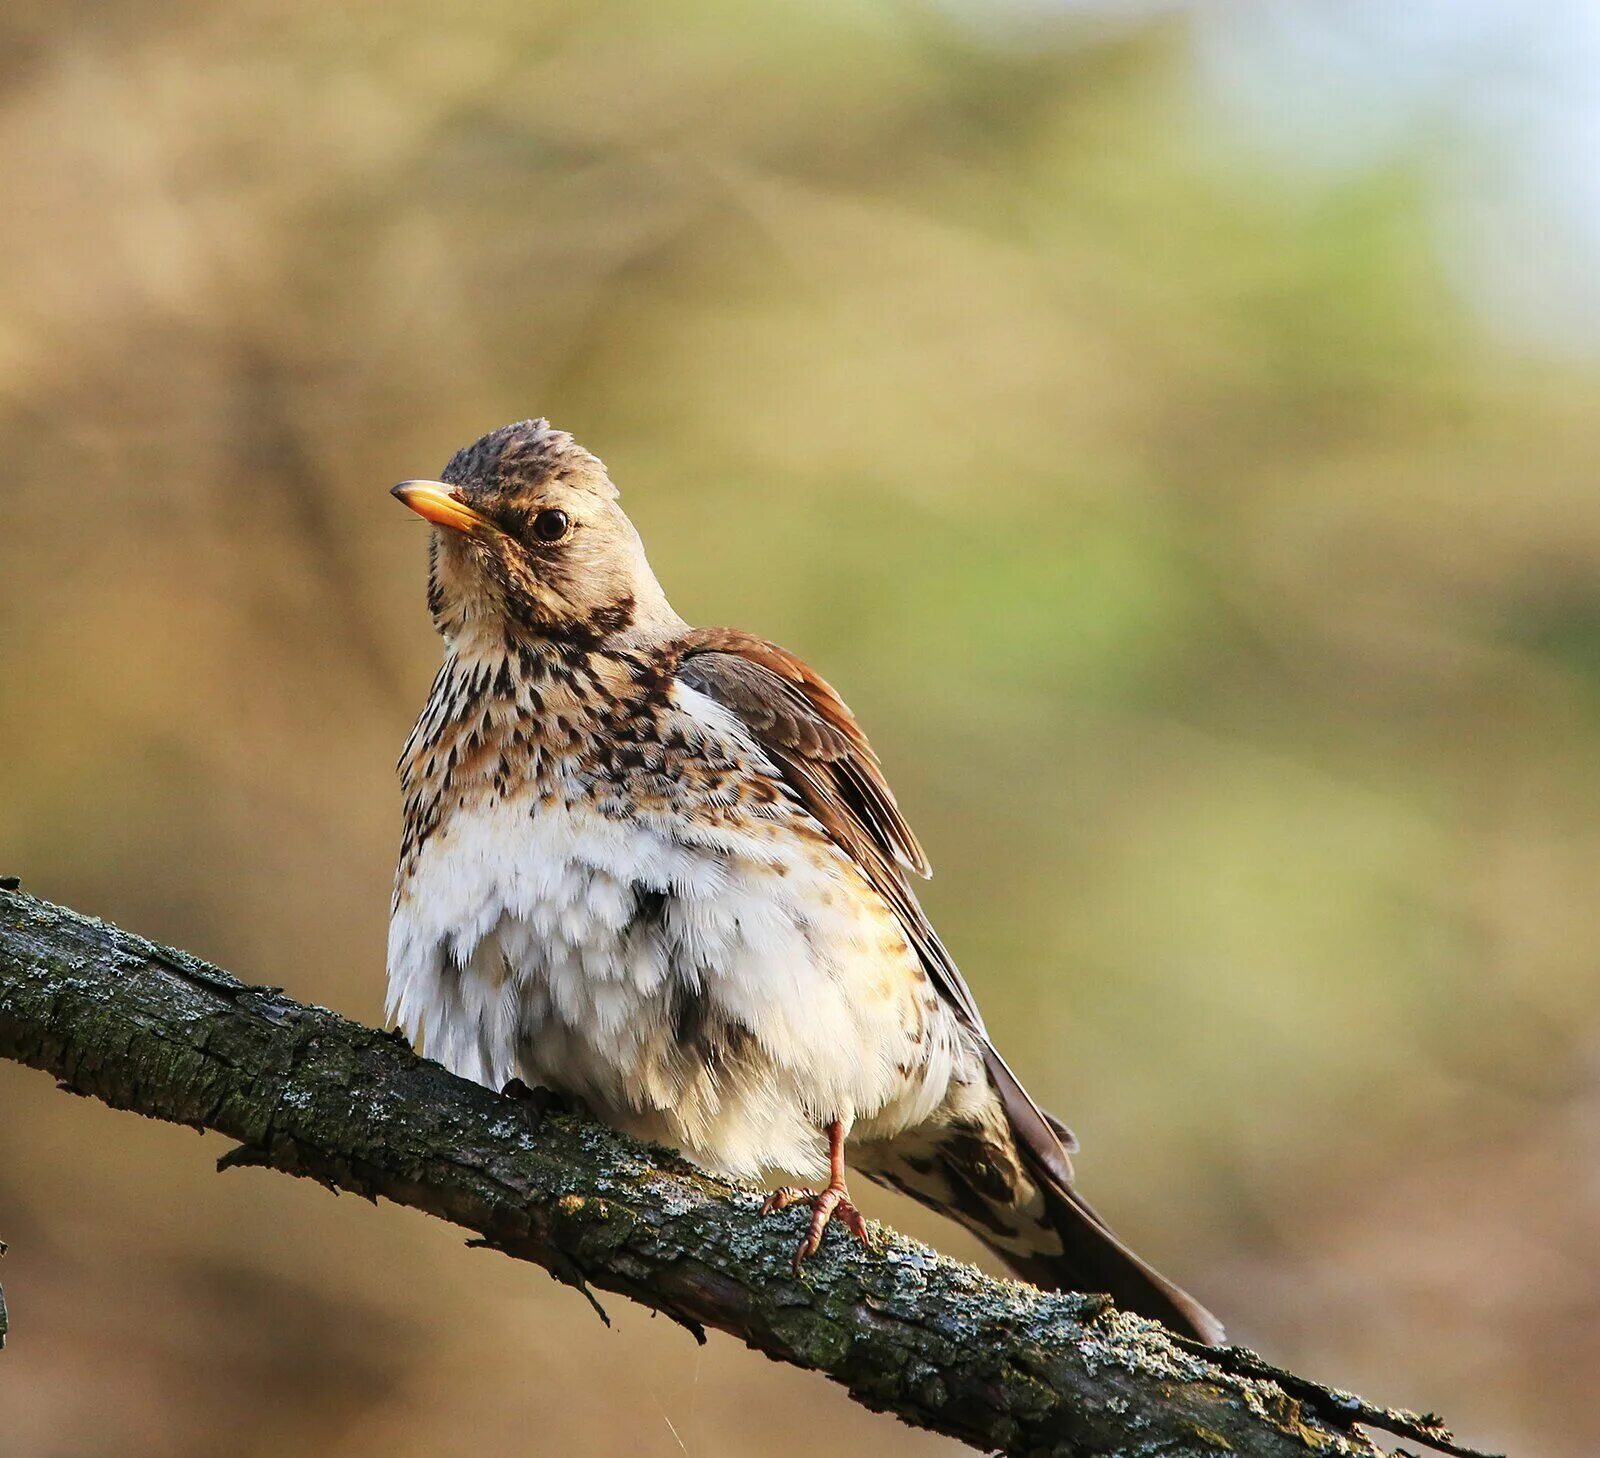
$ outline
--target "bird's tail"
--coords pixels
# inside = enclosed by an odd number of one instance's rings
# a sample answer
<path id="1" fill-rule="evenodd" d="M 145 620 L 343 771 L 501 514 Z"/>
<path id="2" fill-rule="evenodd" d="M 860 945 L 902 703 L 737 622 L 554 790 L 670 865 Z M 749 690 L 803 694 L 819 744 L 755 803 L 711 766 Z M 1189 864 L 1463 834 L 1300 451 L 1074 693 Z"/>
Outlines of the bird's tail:
<path id="1" fill-rule="evenodd" d="M 1068 1151 L 1076 1144 L 1066 1127 L 1038 1110 L 997 1055 L 989 1070 L 996 1099 L 976 1118 L 931 1124 L 886 1144 L 858 1146 L 853 1162 L 871 1179 L 901 1191 L 965 1225 L 1023 1278 L 1046 1289 L 1108 1293 L 1118 1306 L 1158 1320 L 1180 1334 L 1215 1346 L 1226 1339 L 1218 1318 L 1129 1249 L 1074 1188 Z"/>
<path id="2" fill-rule="evenodd" d="M 1046 1180 L 1040 1186 L 1045 1208 L 1044 1224 L 1055 1238 L 1045 1249 L 1023 1252 L 994 1247 L 1019 1276 L 1044 1288 L 1108 1293 L 1118 1306 L 1156 1319 L 1178 1333 L 1215 1346 L 1225 1341 L 1223 1325 L 1210 1311 L 1136 1255 L 1104 1224 L 1097 1212 L 1070 1187 L 1063 1189 Z"/>

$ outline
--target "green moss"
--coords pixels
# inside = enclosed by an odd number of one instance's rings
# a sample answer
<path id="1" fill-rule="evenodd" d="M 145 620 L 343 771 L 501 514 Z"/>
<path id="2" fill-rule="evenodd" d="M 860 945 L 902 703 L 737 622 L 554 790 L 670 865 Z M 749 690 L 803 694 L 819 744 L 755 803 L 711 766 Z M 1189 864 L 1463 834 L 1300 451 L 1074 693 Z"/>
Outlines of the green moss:
<path id="1" fill-rule="evenodd" d="M 801 1365 L 830 1371 L 843 1366 L 849 1354 L 851 1342 L 849 1334 L 840 1324 L 823 1313 L 807 1307 L 783 1305 L 771 1309 L 768 1314 L 772 1330 L 796 1362 Z"/>

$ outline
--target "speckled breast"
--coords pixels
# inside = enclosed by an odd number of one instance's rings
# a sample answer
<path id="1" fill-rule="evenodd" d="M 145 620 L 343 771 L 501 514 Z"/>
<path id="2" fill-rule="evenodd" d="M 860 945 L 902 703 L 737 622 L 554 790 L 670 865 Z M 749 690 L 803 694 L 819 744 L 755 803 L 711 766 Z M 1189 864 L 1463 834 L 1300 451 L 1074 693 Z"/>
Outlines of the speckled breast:
<path id="1" fill-rule="evenodd" d="M 512 1077 L 582 1097 L 600 1117 L 732 1174 L 823 1170 L 822 1125 L 837 1117 L 885 1132 L 923 1120 L 942 1097 L 955 1053 L 953 1031 L 891 912 L 809 816 L 785 793 L 777 773 L 725 709 L 678 685 L 616 725 L 541 695 L 541 716 L 511 682 L 429 732 L 408 797 L 408 828 L 416 815 L 397 883 L 389 953 L 391 1014 L 435 1056 L 460 1073 L 497 1087 Z"/>

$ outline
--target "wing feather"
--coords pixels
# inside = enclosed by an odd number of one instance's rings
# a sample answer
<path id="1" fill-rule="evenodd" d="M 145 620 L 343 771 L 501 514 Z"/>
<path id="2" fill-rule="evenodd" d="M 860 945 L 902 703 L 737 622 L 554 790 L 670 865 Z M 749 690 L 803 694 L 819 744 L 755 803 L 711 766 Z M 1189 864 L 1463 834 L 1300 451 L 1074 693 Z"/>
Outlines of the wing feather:
<path id="1" fill-rule="evenodd" d="M 917 901 L 905 873 L 931 874 L 927 857 L 895 801 L 880 764 L 853 715 L 834 689 L 795 655 L 756 636 L 728 629 L 692 630 L 682 642 L 676 676 L 688 686 L 709 695 L 740 718 L 766 751 L 800 800 L 890 906 L 938 992 L 982 1041 L 989 1075 L 1025 1148 L 1050 1176 L 1070 1188 L 1072 1173 L 1068 1152 L 1077 1148 L 1072 1132 L 1039 1109 L 992 1045 L 971 990 Z"/>
<path id="2" fill-rule="evenodd" d="M 927 858 L 895 802 L 877 758 L 842 698 L 797 657 L 764 640 L 730 630 L 697 630 L 684 639 L 677 669 L 679 680 L 719 701 L 748 727 L 798 798 L 890 907 L 938 992 L 981 1042 L 987 1071 L 1025 1163 L 1031 1168 L 1044 1198 L 1044 1218 L 1060 1247 L 1051 1255 L 1020 1259 L 1010 1246 L 1000 1251 L 1021 1273 L 1047 1286 L 1110 1291 L 1122 1303 L 1211 1345 L 1226 1339 L 1216 1318 L 1126 1248 L 1075 1190 L 1069 1153 L 1078 1147 L 1071 1130 L 1038 1107 L 990 1041 L 972 993 L 915 897 L 905 872 L 929 873 Z"/>

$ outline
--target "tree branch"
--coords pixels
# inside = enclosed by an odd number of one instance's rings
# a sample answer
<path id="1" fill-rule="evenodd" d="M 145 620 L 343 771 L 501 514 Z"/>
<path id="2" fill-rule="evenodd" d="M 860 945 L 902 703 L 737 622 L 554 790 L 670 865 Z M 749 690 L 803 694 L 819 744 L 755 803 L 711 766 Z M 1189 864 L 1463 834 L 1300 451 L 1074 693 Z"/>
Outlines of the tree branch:
<path id="1" fill-rule="evenodd" d="M 506 1099 L 416 1055 L 403 1040 L 239 980 L 198 959 L 18 892 L 0 891 L 0 1054 L 50 1073 L 67 1089 L 155 1118 L 220 1132 L 241 1142 L 218 1166 L 259 1165 L 420 1209 L 476 1232 L 474 1242 L 541 1265 L 599 1305 L 591 1288 L 619 1293 L 674 1318 L 704 1341 L 704 1327 L 728 1332 L 772 1358 L 825 1373 L 867 1406 L 984 1449 L 1031 1455 L 1243 1454 L 1261 1458 L 1314 1453 L 1330 1458 L 1380 1453 L 1358 1423 L 1464 1455 L 1435 1419 L 1386 1410 L 1274 1369 L 1243 1349 L 1205 1350 L 1093 1296 L 1051 1294 L 987 1276 L 896 1235 L 879 1258 L 832 1239 L 801 1281 L 788 1268 L 800 1214 L 761 1219 L 757 1194 L 708 1177 L 666 1151 L 647 1148 L 538 1099 Z"/>

